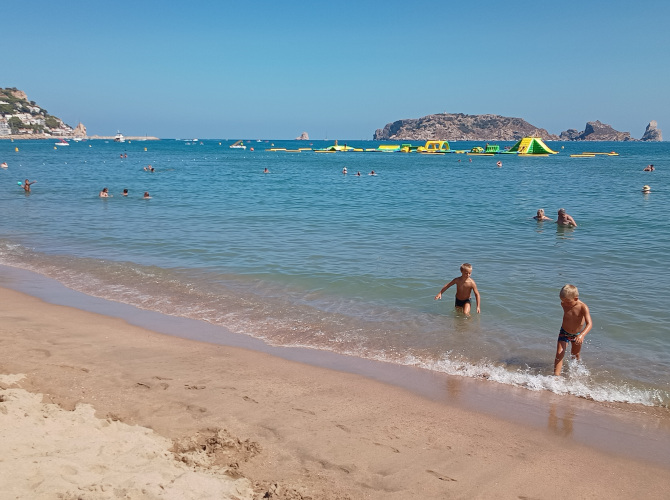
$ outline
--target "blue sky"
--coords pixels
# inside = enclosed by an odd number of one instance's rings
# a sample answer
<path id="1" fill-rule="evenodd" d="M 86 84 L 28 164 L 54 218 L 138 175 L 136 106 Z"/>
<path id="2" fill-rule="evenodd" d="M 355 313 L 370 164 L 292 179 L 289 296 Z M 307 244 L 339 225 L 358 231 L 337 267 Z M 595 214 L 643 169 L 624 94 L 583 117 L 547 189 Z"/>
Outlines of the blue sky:
<path id="1" fill-rule="evenodd" d="M 542 2 L 520 1 L 334 1 L 325 3 L 296 1 L 87 1 L 69 0 L 61 2 L 27 0 L 23 2 L 4 2 L 0 11 L 3 45 L 0 51 L 0 87 L 16 87 L 25 91 L 29 98 L 73 126 L 82 121 L 90 134 L 113 135 L 118 129 L 125 134 L 167 137 L 292 139 L 306 130 L 312 139 L 371 139 L 375 130 L 392 121 L 443 112 L 474 114 L 490 113 L 521 118 L 557 134 L 571 127 L 582 131 L 586 122 L 598 119 L 639 139 L 652 118 L 670 135 L 670 1 L 587 1 Z"/>

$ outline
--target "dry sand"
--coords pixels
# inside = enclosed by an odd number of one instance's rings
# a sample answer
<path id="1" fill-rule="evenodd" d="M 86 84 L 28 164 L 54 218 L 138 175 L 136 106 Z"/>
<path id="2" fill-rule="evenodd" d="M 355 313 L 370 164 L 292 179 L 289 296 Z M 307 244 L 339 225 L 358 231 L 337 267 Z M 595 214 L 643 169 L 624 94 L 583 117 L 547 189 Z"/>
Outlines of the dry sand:
<path id="1" fill-rule="evenodd" d="M 422 397 L 404 389 L 354 375 L 289 361 L 259 352 L 181 339 L 133 326 L 120 319 L 47 303 L 22 293 L 0 288 L 0 378 L 0 498 L 5 499 L 144 499 L 249 498 L 296 499 L 589 498 L 666 498 L 670 487 L 670 464 L 646 462 L 590 448 L 563 434 L 510 422 Z M 603 427 L 604 440 L 617 441 L 618 435 Z"/>

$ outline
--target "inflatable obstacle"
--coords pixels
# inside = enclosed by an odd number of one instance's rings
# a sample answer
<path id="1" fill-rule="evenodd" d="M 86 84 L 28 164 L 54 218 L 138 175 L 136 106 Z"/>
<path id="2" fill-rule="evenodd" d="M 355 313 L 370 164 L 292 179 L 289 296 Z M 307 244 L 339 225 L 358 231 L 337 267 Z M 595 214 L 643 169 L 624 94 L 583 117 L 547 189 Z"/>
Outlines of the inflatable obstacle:
<path id="1" fill-rule="evenodd" d="M 533 137 L 525 137 L 518 142 L 508 151 L 511 153 L 515 153 L 523 155 L 540 155 L 557 154 L 558 152 L 552 150 L 544 143 L 542 139 Z"/>

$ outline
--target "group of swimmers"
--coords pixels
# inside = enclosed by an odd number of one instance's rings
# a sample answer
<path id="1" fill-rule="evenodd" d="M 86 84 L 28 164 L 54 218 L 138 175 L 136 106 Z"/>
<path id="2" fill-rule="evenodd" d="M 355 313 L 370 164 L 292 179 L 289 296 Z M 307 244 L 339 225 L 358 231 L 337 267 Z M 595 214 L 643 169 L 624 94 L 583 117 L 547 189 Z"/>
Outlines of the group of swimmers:
<path id="1" fill-rule="evenodd" d="M 568 215 L 563 207 L 558 210 L 558 216 L 555 222 L 560 226 L 573 227 L 577 227 L 577 224 L 572 216 Z M 532 218 L 539 222 L 546 221 L 552 221 L 554 220 L 545 215 L 544 209 L 537 209 L 537 215 Z"/>
<path id="2" fill-rule="evenodd" d="M 109 194 L 108 188 L 104 187 L 99 193 L 99 197 L 104 198 L 112 197 L 113 195 Z M 147 199 L 151 198 L 149 192 L 144 192 L 143 199 Z M 128 196 L 129 192 L 127 188 L 123 189 L 122 196 Z"/>
<path id="3" fill-rule="evenodd" d="M 342 174 L 346 175 L 348 172 L 346 167 L 344 167 L 342 171 Z M 377 175 L 373 169 L 368 175 L 375 176 Z M 361 172 L 359 171 L 357 171 L 356 176 L 361 176 Z"/>

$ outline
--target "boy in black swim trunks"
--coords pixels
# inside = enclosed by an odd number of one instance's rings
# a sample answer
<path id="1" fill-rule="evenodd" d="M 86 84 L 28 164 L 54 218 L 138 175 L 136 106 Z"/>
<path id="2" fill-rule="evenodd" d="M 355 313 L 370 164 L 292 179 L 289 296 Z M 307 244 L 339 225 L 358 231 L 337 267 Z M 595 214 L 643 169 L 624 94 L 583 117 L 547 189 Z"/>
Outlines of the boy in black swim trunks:
<path id="1" fill-rule="evenodd" d="M 579 299 L 577 286 L 566 284 L 561 290 L 559 295 L 564 312 L 562 324 L 558 338 L 556 355 L 554 365 L 554 376 L 560 375 L 564 356 L 567 349 L 567 344 L 571 342 L 571 354 L 575 359 L 579 360 L 584 337 L 592 329 L 592 322 L 588 306 Z"/>
<path id="2" fill-rule="evenodd" d="M 441 299 L 443 293 L 450 287 L 455 284 L 457 288 L 456 290 L 455 305 L 456 309 L 462 309 L 464 314 L 469 317 L 471 308 L 470 300 L 471 292 L 474 292 L 477 306 L 475 311 L 480 314 L 480 296 L 476 284 L 473 279 L 470 278 L 472 271 L 472 265 L 468 263 L 463 263 L 460 268 L 462 275 L 452 280 L 442 288 L 440 292 L 435 296 L 435 300 Z"/>

